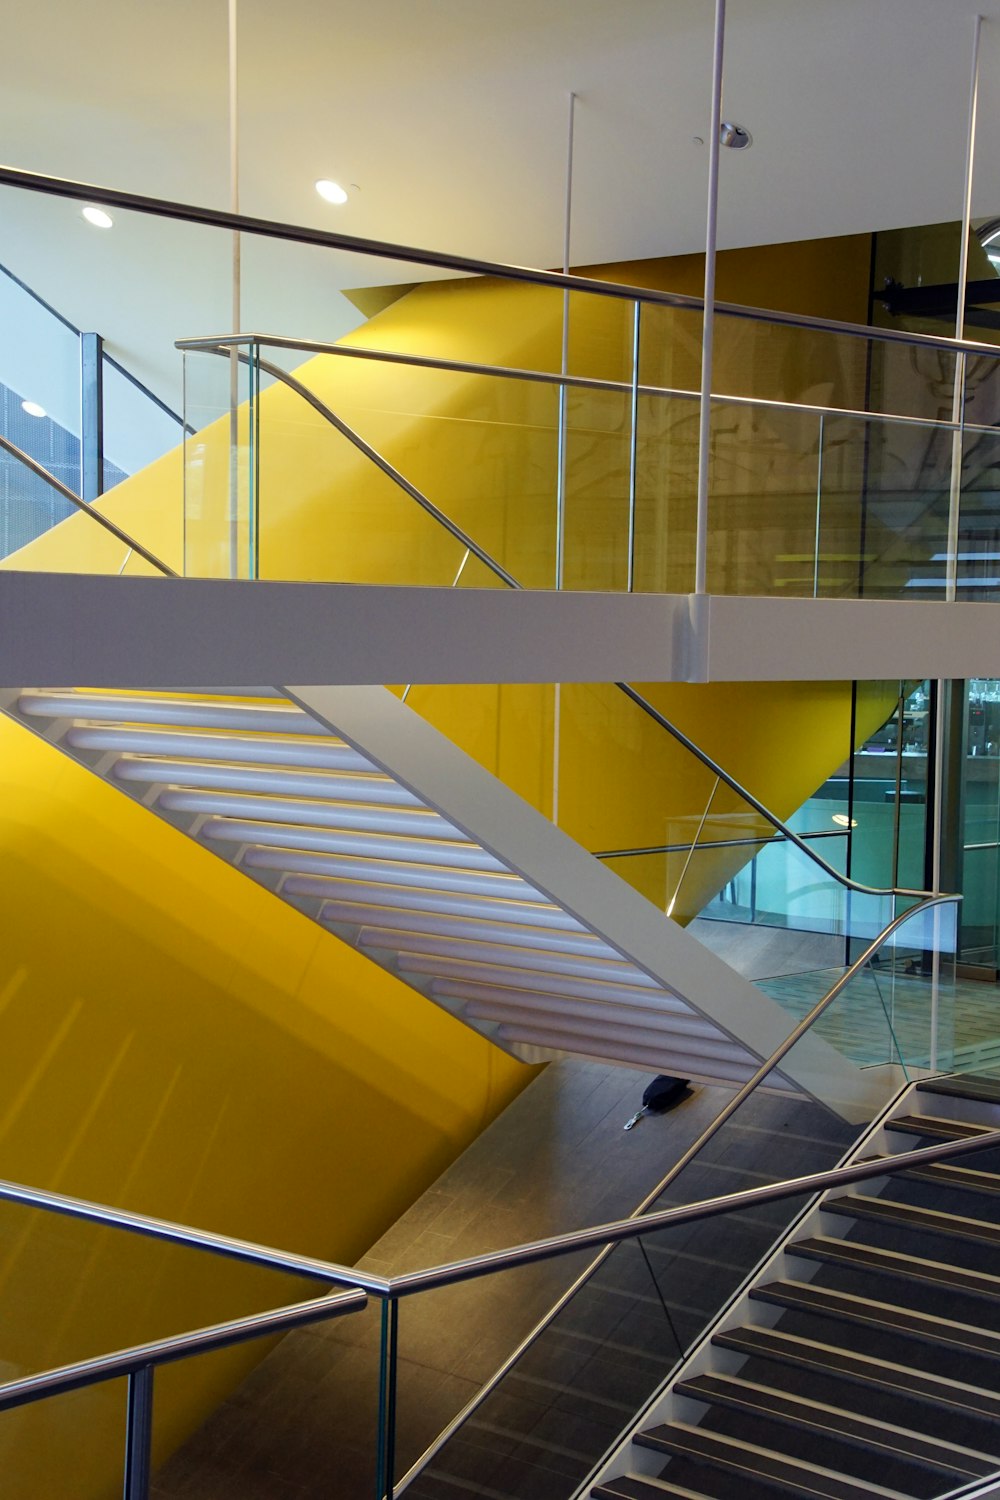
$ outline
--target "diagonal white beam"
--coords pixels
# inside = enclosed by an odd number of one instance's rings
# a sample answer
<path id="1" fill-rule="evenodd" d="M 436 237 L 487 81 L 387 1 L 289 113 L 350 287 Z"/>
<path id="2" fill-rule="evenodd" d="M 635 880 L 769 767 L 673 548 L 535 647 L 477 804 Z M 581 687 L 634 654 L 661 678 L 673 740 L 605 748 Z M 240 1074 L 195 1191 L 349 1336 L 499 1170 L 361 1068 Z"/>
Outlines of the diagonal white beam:
<path id="1" fill-rule="evenodd" d="M 780 1007 L 597 861 L 384 688 L 299 686 L 285 689 L 294 700 L 395 777 L 642 970 L 720 1028 L 725 1034 L 764 1058 L 788 1035 L 793 1023 Z M 806 1036 L 781 1067 L 816 1097 L 855 1119 L 868 1115 L 869 1097 L 863 1073 L 820 1039 Z"/>

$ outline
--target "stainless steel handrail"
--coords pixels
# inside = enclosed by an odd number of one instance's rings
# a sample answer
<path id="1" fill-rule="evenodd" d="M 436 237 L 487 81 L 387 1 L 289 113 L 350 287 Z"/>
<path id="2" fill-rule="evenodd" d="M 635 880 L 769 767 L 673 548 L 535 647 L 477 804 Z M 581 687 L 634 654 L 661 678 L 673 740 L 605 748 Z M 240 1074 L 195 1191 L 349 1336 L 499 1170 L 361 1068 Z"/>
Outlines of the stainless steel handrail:
<path id="1" fill-rule="evenodd" d="M 630 847 L 609 850 L 591 851 L 593 858 L 604 860 L 684 852 L 692 847 L 688 842 L 658 845 Z M 756 838 L 751 837 L 711 840 L 699 846 L 705 850 L 715 850 L 725 848 L 754 847 L 787 841 L 785 835 L 777 833 Z M 845 839 L 848 835 L 848 830 L 821 830 L 800 835 L 803 839 L 811 840 L 831 838 Z M 973 847 L 988 847 L 965 845 L 966 849 Z"/>
<path id="2" fill-rule="evenodd" d="M 936 896 L 894 919 L 835 983 L 720 1111 L 629 1216 L 629 1222 L 641 1219 L 644 1227 L 655 1219 L 647 1211 L 719 1132 L 761 1082 L 782 1060 L 864 967 L 890 936 L 918 910 L 961 900 L 960 896 Z M 606 1243 L 594 1259 L 562 1294 L 484 1385 L 440 1434 L 401 1481 L 401 1485 L 426 1465 L 492 1392 L 613 1252 L 614 1243 Z"/>
<path id="3" fill-rule="evenodd" d="M 232 1237 L 195 1229 L 153 1216 L 139 1214 L 107 1205 L 0 1179 L 0 1200 L 55 1213 L 73 1219 L 126 1230 L 147 1238 L 205 1251 L 230 1259 L 278 1271 L 282 1271 L 336 1285 L 359 1287 L 375 1295 L 385 1296 L 391 1287 L 387 1278 L 311 1257 L 275 1249 Z"/>
<path id="4" fill-rule="evenodd" d="M 91 516 L 95 522 L 141 557 L 165 576 L 176 577 L 180 575 L 152 553 L 94 506 L 86 501 L 53 475 L 41 464 L 0 433 L 0 449 L 7 452 L 79 510 Z"/>
<path id="5" fill-rule="evenodd" d="M 699 402 L 701 392 L 688 388 L 653 385 L 514 366 L 498 366 L 472 361 L 450 359 L 274 335 L 256 333 L 194 337 L 175 340 L 175 347 L 183 352 L 227 353 L 234 348 L 254 345 L 308 354 L 327 355 L 393 365 L 549 385 L 614 394 L 657 397 Z M 713 391 L 713 404 L 796 412 L 825 417 L 910 426 L 932 430 L 996 433 L 997 425 L 865 410 L 842 406 L 827 406 Z"/>
<path id="6" fill-rule="evenodd" d="M 971 1152 L 1000 1147 L 1000 1128 L 976 1137 L 940 1144 L 807 1175 L 645 1215 L 640 1219 L 617 1220 L 568 1235 L 556 1236 L 391 1278 L 391 1295 L 396 1298 L 451 1285 L 602 1245 L 635 1239 L 665 1229 L 771 1203 L 889 1175 Z"/>
<path id="7" fill-rule="evenodd" d="M 883 889 L 868 886 L 854 880 L 838 871 L 819 854 L 810 848 L 800 835 L 786 825 L 749 791 L 745 788 L 629 684 L 618 681 L 616 686 L 692 754 L 713 774 L 718 776 L 759 814 L 810 859 L 845 888 L 864 895 L 885 897 L 890 896 L 921 900 L 931 894 L 925 891 L 893 887 Z"/>
<path id="8" fill-rule="evenodd" d="M 325 1295 L 317 1298 L 153 1341 L 0 1384 L 0 1411 L 126 1375 L 143 1367 L 174 1362 L 295 1328 L 323 1321 L 367 1306 L 368 1297 L 362 1289 L 356 1288 Z"/>
<path id="9" fill-rule="evenodd" d="M 555 1236 L 388 1279 L 386 1296 L 391 1300 L 493 1274 L 520 1265 L 536 1263 L 597 1245 L 616 1243 L 671 1227 L 875 1178 L 1000 1146 L 1000 1129 L 972 1139 L 957 1140 L 808 1175 L 646 1215 L 641 1219 L 616 1220 L 568 1235 Z M 132 1347 L 0 1385 L 0 1411 L 122 1375 L 149 1371 L 150 1367 L 359 1309 L 367 1303 L 365 1288 L 358 1286 L 350 1290 Z M 192 1230 L 192 1245 L 198 1235 Z"/>
<path id="10" fill-rule="evenodd" d="M 293 389 L 407 494 L 450 533 L 462 546 L 467 548 L 508 587 L 521 590 L 524 586 L 506 570 L 363 438 L 296 377 L 257 355 L 258 367 Z M 782 835 L 845 889 L 866 895 L 902 897 L 908 899 L 920 899 L 930 893 L 904 888 L 873 888 L 855 881 L 839 872 L 717 763 L 696 745 L 629 684 L 617 682 L 613 685 L 626 695 L 644 712 L 667 731 Z M 228 358 L 228 350 L 208 345 L 206 351 Z M 240 362 L 250 362 L 252 353 L 238 355 Z"/>
<path id="11" fill-rule="evenodd" d="M 378 1297 L 408 1294 L 422 1286 L 434 1286 L 530 1261 L 536 1248 L 542 1250 L 539 1259 L 631 1236 L 620 1229 L 634 1218 L 521 1245 L 399 1277 L 384 1277 L 307 1256 L 299 1255 L 92 1202 L 7 1181 L 0 1181 L 0 1201 L 11 1202 L 106 1226 L 126 1229 L 146 1237 L 208 1251 L 233 1259 L 343 1285 L 360 1288 Z M 936 895 L 894 918 L 756 1071 L 636 1211 L 640 1216 L 713 1136 L 767 1073 L 773 1070 L 890 936 L 920 911 L 962 899 L 958 896 Z M 651 1225 L 659 1221 L 656 1216 L 646 1216 L 644 1223 Z"/>
<path id="12" fill-rule="evenodd" d="M 615 299 L 702 311 L 703 299 L 669 292 L 434 251 L 204 207 L 1 165 L 0 185 L 108 206 L 198 225 L 322 247 L 445 270 L 603 296 Z M 997 359 L 1000 349 L 991 344 L 801 316 L 783 312 L 718 302 L 714 306 L 717 314 L 860 338 L 957 352 L 964 351 Z"/>

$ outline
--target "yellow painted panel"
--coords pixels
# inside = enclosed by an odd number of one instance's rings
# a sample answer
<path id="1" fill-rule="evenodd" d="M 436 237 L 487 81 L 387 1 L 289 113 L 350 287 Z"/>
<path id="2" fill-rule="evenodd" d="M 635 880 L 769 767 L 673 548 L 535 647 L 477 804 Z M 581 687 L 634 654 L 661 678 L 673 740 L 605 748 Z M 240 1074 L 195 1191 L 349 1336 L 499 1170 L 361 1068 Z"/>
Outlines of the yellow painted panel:
<path id="1" fill-rule="evenodd" d="M 527 1072 L 220 862 L 13 726 L 0 728 L 12 780 L 0 833 L 11 973 L 0 1001 L 0 1035 L 7 1085 L 0 1121 L 0 1173 L 342 1260 L 356 1256 L 517 1089 Z M 553 387 L 324 358 L 309 361 L 298 375 L 525 583 L 549 587 L 555 580 L 556 399 Z M 261 397 L 261 575 L 483 585 L 490 576 L 294 394 L 275 386 Z M 274 1300 L 253 1275 L 214 1263 L 181 1268 L 163 1251 L 141 1275 L 110 1245 L 92 1253 L 70 1235 L 56 1241 L 13 1233 L 0 1271 L 9 1299 L 35 1309 L 32 1275 L 68 1285 L 85 1265 L 84 1286 L 57 1320 L 25 1315 L 19 1355 L 35 1365 Z M 610 690 L 566 687 L 560 697 L 559 818 L 588 847 L 688 826 L 704 804 L 703 775 L 682 765 L 669 743 Z M 751 688 L 649 688 L 650 695 L 777 811 L 791 811 L 845 755 L 846 685 Z M 544 290 L 465 281 L 421 287 L 389 305 L 346 342 L 549 370 L 558 368 L 562 296 Z M 628 403 L 615 393 L 572 398 L 567 478 L 567 586 L 622 587 L 626 563 L 625 484 L 629 453 Z M 416 688 L 408 701 L 541 810 L 552 812 L 554 692 L 550 687 Z M 679 400 L 663 417 L 647 413 L 640 459 L 640 568 L 644 587 L 690 587 L 691 405 Z M 809 512 L 786 469 L 736 476 L 719 487 L 732 503 L 713 545 L 723 581 L 739 583 L 767 564 L 768 548 L 807 553 Z M 78 1473 L 73 1402 L 66 1416 L 19 1416 L 3 1473 L 14 1498 L 70 1492 L 97 1495 L 113 1457 L 95 1436 L 93 1480 Z M 181 458 L 175 453 L 116 488 L 101 507 L 173 566 L 182 565 Z M 225 428 L 217 423 L 200 435 L 201 479 L 190 490 L 188 570 L 224 573 L 229 563 L 217 479 L 225 473 Z M 7 566 L 80 571 L 144 571 L 86 517 L 74 517 L 11 559 Z M 622 379 L 631 358 L 626 310 L 573 298 L 572 368 Z M 770 336 L 754 367 L 763 391 L 822 387 L 851 395 L 858 373 L 850 358 L 818 358 Z M 692 314 L 670 314 L 652 340 L 651 379 L 690 385 L 697 340 Z M 175 1441 L 249 1354 L 164 1403 L 160 1433 Z M 823 312 L 856 317 L 860 252 L 837 295 L 825 285 Z M 809 303 L 815 256 L 784 262 Z M 747 346 L 736 340 L 719 364 L 737 378 Z M 771 540 L 759 542 L 763 516 L 780 506 Z M 754 301 L 753 252 L 739 294 Z M 32 1464 L 53 1462 L 45 1483 Z M 106 1290 L 127 1281 L 127 1298 Z"/>
<path id="2" fill-rule="evenodd" d="M 8 968 L 0 996 L 0 1176 L 350 1263 L 366 1248 L 518 1089 L 531 1073 L 240 874 L 10 721 L 1 720 L 0 745 L 6 776 L 5 814 L 0 826 L 0 893 L 6 920 Z M 0 1320 L 7 1377 L 310 1294 L 303 1283 L 8 1208 L 0 1216 Z M 97 1421 L 111 1397 L 96 1396 L 39 1413 L 28 1409 L 0 1420 L 4 1496 L 104 1496 L 118 1457 L 119 1423 Z M 247 1348 L 165 1382 L 156 1411 L 160 1451 L 178 1441 L 260 1352 Z M 95 1423 L 80 1459 L 80 1412 Z"/>

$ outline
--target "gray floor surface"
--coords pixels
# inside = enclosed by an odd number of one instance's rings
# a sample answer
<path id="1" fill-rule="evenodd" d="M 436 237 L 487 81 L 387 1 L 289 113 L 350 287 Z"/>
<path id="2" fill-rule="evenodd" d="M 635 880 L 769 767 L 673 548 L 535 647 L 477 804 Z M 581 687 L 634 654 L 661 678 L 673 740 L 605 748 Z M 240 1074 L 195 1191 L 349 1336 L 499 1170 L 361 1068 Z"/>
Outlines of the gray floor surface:
<path id="1" fill-rule="evenodd" d="M 391 1275 L 628 1215 L 722 1106 L 727 1091 L 703 1086 L 669 1115 L 645 1118 L 627 1134 L 622 1125 L 638 1105 L 648 1074 L 597 1063 L 566 1061 L 548 1067 L 380 1240 L 360 1264 Z M 377 1309 L 360 1316 L 289 1334 L 154 1478 L 153 1500 L 198 1496 L 207 1500 L 356 1500 L 374 1494 L 373 1447 L 377 1382 Z M 398 1472 L 402 1472 L 520 1341 L 590 1256 L 552 1261 L 430 1294 L 403 1304 L 400 1317 Z"/>

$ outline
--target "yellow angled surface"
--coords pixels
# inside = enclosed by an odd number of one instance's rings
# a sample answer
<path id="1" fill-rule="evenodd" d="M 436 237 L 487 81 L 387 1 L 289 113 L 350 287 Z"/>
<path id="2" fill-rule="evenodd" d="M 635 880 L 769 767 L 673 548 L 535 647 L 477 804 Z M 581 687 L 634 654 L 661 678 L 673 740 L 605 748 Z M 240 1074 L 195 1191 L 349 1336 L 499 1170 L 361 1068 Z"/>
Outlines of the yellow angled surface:
<path id="1" fill-rule="evenodd" d="M 8 720 L 0 720 L 6 787 L 0 863 L 8 961 L 0 1002 L 4 1088 L 0 1111 L 0 1176 L 350 1264 L 521 1086 L 529 1071 L 149 813 Z M 9 1207 L 0 1209 L 0 1313 L 5 1331 L 0 1376 L 13 1376 L 314 1294 L 315 1285 Z M 0 1430 L 3 1496 L 103 1496 L 120 1458 L 122 1392 L 117 1388 L 5 1414 Z M 156 1433 L 160 1453 L 172 1446 L 260 1355 L 253 1345 L 165 1374 L 158 1387 Z M 81 1443 L 78 1421 L 92 1429 Z"/>
<path id="2" fill-rule="evenodd" d="M 0 1175 L 343 1261 L 357 1256 L 527 1080 L 521 1067 L 304 918 L 21 729 L 0 721 L 9 786 L 0 831 L 8 964 L 0 995 L 0 1037 L 6 1086 L 0 1108 Z M 327 356 L 308 361 L 297 376 L 526 585 L 554 586 L 557 395 L 550 385 L 401 368 Z M 303 1295 L 303 1288 L 219 1263 L 3 1209 L 0 1298 L 11 1375 Z M 497 581 L 292 392 L 274 385 L 260 396 L 260 576 L 487 586 Z M 560 693 L 559 821 L 590 850 L 692 837 L 712 782 L 613 689 L 567 685 Z M 848 685 L 646 686 L 647 695 L 778 813 L 790 813 L 847 754 Z M 545 370 L 558 369 L 562 294 L 467 281 L 419 287 L 383 309 L 347 343 Z M 569 400 L 566 586 L 622 588 L 627 565 L 628 402 L 620 393 L 584 392 Z M 230 542 L 225 517 L 228 427 L 215 420 L 190 443 L 185 537 L 179 452 L 119 485 L 101 508 L 173 567 L 196 573 L 227 574 Z M 415 688 L 408 702 L 546 814 L 553 813 L 555 692 L 550 686 Z M 113 1493 L 122 1393 L 70 1397 L 42 1412 L 9 1413 L 0 1426 L 0 1467 L 10 1500 L 67 1494 L 86 1500 Z M 693 480 L 689 401 L 647 412 L 638 453 L 637 578 L 643 588 L 690 588 Z M 712 564 L 719 587 L 752 586 L 780 553 L 811 555 L 802 475 L 753 462 L 721 479 Z M 84 515 L 62 524 L 3 565 L 49 571 L 147 571 Z M 626 379 L 631 361 L 630 309 L 572 298 L 571 369 L 603 379 Z M 754 353 L 766 392 L 853 391 L 854 352 L 803 350 L 768 333 Z M 163 1378 L 156 1434 L 162 1450 L 179 1440 L 255 1356 L 250 1350 Z M 669 311 L 645 330 L 643 378 L 683 388 L 696 382 L 697 318 Z M 821 311 L 862 317 L 867 257 L 851 242 Z M 809 247 L 785 247 L 783 293 L 807 304 L 825 257 Z M 705 862 L 686 894 L 694 910 L 744 860 L 726 854 Z M 685 291 L 696 266 L 657 262 L 646 278 Z M 675 875 L 662 864 L 632 876 L 661 905 Z M 719 354 L 722 373 L 735 381 L 748 355 L 745 329 Z M 753 302 L 764 262 L 742 251 L 742 299 Z M 718 836 L 747 816 L 721 799 L 715 806 Z M 877 692 L 858 729 L 885 713 Z"/>

